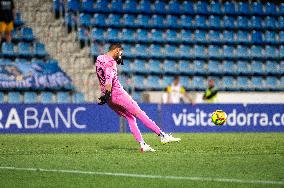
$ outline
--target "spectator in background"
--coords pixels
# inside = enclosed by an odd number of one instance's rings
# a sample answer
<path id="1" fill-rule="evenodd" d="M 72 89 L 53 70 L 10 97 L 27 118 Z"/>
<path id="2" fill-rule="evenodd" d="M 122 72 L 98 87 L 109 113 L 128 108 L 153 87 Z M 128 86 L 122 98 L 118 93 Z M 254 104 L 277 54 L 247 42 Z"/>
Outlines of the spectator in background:
<path id="1" fill-rule="evenodd" d="M 215 87 L 215 81 L 212 79 L 210 79 L 208 83 L 208 87 L 203 96 L 203 100 L 208 103 L 212 103 L 216 102 L 217 95 L 218 91 Z"/>
<path id="2" fill-rule="evenodd" d="M 169 86 L 167 88 L 167 95 L 163 95 L 163 103 L 174 103 L 172 104 L 184 103 L 186 98 L 190 103 L 194 103 L 192 98 L 187 94 L 185 89 L 180 83 L 179 76 L 175 76 L 173 83 Z"/>
<path id="3" fill-rule="evenodd" d="M 0 0 L 0 36 L 1 34 L 0 43 L 2 38 L 3 33 L 5 33 L 6 41 L 6 42 L 10 43 L 11 41 L 11 32 L 14 28 L 15 9 L 15 8 L 13 0 Z"/>

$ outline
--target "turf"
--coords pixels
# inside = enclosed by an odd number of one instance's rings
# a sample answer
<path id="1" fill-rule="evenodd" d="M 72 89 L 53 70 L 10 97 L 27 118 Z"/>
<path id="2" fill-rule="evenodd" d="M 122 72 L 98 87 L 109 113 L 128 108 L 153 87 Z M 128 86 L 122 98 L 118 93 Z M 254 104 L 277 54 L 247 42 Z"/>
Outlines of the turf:
<path id="1" fill-rule="evenodd" d="M 174 134 L 182 138 L 181 142 L 161 146 L 156 135 L 150 134 L 144 134 L 145 141 L 158 151 L 154 153 L 140 153 L 132 135 L 128 134 L 57 134 L 35 135 L 0 135 L 0 167 L 7 166 L 26 168 L 58 169 L 103 172 L 136 174 L 191 177 L 230 178 L 245 180 L 257 180 L 284 181 L 284 133 L 228 133 L 224 134 Z M 228 182 L 202 181 L 140 178 L 134 177 L 122 177 L 88 174 L 78 174 L 36 171 L 27 171 L 0 169 L 0 187 L 117 187 L 235 187 L 280 187 L 284 185 Z"/>

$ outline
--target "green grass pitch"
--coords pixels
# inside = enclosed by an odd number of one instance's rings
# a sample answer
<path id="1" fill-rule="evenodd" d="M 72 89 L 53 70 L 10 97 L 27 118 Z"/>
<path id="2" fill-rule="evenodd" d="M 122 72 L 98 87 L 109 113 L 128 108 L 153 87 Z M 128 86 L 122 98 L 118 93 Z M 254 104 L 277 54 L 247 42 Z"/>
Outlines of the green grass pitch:
<path id="1" fill-rule="evenodd" d="M 194 134 L 173 134 L 183 140 L 179 143 L 161 145 L 157 136 L 153 134 L 144 134 L 145 141 L 158 151 L 154 153 L 140 153 L 138 145 L 131 134 L 68 134 L 0 135 L 0 187 L 114 187 L 118 188 L 123 187 L 247 187 L 284 187 L 284 133 L 214 133 L 206 134 L 196 133 Z M 4 167 L 15 167 L 20 169 L 4 169 Z M 111 174 L 95 174 L 99 172 Z M 123 173 L 119 177 L 117 173 Z M 46 171 L 34 169 L 45 169 Z M 132 178 L 130 174 L 135 174 Z"/>

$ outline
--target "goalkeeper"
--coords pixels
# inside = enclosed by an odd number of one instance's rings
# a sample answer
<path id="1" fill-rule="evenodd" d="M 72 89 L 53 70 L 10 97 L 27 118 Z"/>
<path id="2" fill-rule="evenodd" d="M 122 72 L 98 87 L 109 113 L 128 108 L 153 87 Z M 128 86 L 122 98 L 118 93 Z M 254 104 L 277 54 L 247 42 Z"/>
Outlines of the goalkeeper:
<path id="1" fill-rule="evenodd" d="M 127 119 L 130 129 L 135 138 L 140 144 L 140 151 L 143 152 L 152 151 L 156 151 L 147 144 L 146 144 L 143 139 L 139 129 L 137 126 L 136 119 L 137 118 L 148 128 L 155 133 L 161 137 L 161 141 L 163 144 L 171 142 L 176 142 L 180 141 L 180 138 L 174 138 L 172 135 L 162 132 L 155 122 L 150 119 L 146 114 L 123 88 L 118 79 L 117 69 L 116 65 L 119 64 L 123 65 L 123 61 L 122 57 L 123 49 L 121 44 L 111 44 L 107 53 L 103 55 L 99 55 L 96 60 L 96 71 L 100 86 L 102 95 L 99 99 L 100 100 L 99 105 L 102 105 L 106 103 L 119 115 Z"/>

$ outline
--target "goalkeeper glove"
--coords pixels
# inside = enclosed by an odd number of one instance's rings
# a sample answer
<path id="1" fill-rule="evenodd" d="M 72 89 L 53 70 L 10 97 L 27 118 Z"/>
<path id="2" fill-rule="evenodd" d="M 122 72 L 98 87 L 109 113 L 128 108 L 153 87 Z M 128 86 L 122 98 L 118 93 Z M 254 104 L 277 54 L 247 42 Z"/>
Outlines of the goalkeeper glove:
<path id="1" fill-rule="evenodd" d="M 107 90 L 106 89 L 105 95 L 104 95 L 100 97 L 99 96 L 100 103 L 99 101 L 98 105 L 102 105 L 106 103 L 108 103 L 106 102 L 110 99 L 111 95 L 111 92 Z"/>

